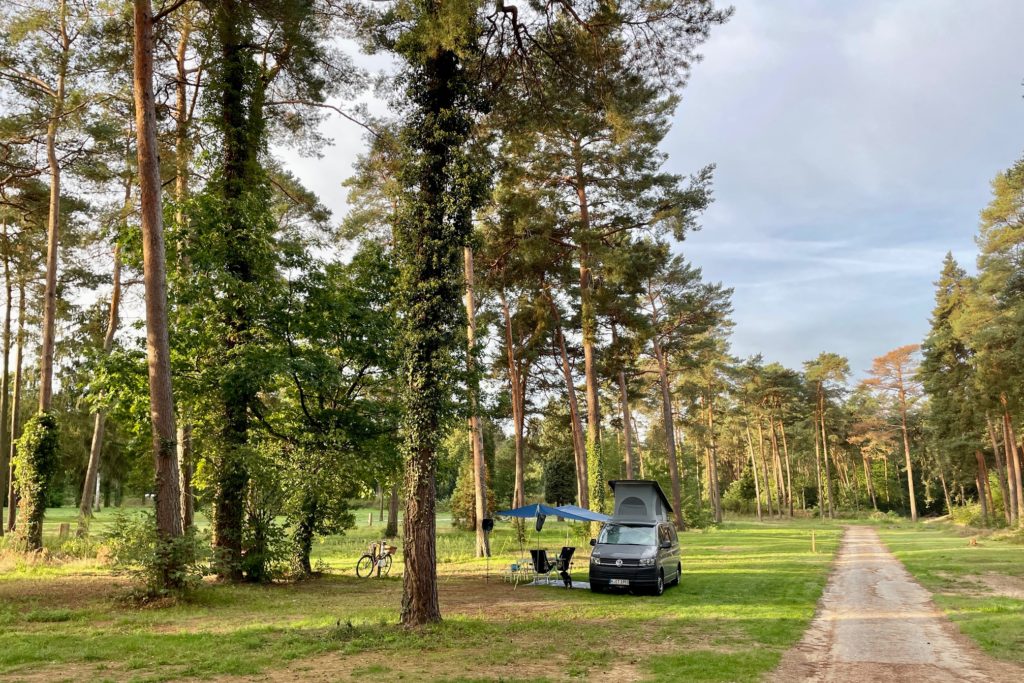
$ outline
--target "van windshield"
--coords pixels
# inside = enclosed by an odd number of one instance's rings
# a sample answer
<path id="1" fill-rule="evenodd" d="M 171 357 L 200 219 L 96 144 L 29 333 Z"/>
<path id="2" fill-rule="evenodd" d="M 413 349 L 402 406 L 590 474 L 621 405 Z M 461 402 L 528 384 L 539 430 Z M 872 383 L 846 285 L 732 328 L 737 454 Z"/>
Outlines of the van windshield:
<path id="1" fill-rule="evenodd" d="M 634 526 L 619 524 L 608 524 L 602 530 L 598 540 L 598 544 L 631 545 L 652 546 L 656 545 L 656 528 L 652 526 Z"/>

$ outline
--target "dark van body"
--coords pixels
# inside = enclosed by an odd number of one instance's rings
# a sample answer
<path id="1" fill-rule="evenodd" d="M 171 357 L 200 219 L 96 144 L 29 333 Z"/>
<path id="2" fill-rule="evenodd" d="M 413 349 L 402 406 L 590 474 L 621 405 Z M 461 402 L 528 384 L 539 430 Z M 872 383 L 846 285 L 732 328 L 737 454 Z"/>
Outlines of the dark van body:
<path id="1" fill-rule="evenodd" d="M 596 541 L 592 541 L 593 547 L 590 564 L 590 585 L 593 592 L 602 592 L 609 589 L 636 590 L 649 590 L 660 596 L 666 586 L 678 584 L 681 574 L 681 558 L 677 534 L 673 525 L 667 522 L 613 521 L 606 523 Z"/>

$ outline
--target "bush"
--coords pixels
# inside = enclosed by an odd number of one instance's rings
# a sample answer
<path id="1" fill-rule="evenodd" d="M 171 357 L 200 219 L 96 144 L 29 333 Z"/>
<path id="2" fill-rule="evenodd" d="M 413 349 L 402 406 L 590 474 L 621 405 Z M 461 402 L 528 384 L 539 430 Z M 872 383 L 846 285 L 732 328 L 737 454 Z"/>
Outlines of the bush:
<path id="1" fill-rule="evenodd" d="M 58 463 L 59 430 L 56 420 L 50 412 L 36 413 L 26 424 L 22 436 L 18 439 L 15 463 L 18 489 L 20 497 L 19 508 L 19 541 L 25 550 L 36 551 L 43 549 L 42 537 L 43 523 L 47 501 L 47 492 Z"/>
<path id="2" fill-rule="evenodd" d="M 203 560 L 207 559 L 208 540 L 201 540 L 195 529 L 189 529 L 183 536 L 168 540 L 161 539 L 157 531 L 155 516 L 152 512 L 133 514 L 120 512 L 115 518 L 113 527 L 106 538 L 111 563 L 114 568 L 133 577 L 140 587 L 139 597 L 144 599 L 159 598 L 196 588 L 203 577 L 205 568 Z"/>
<path id="3" fill-rule="evenodd" d="M 970 503 L 965 505 L 955 506 L 950 510 L 950 517 L 955 524 L 963 526 L 976 527 L 981 527 L 985 526 L 985 521 L 982 515 L 980 503 Z"/>

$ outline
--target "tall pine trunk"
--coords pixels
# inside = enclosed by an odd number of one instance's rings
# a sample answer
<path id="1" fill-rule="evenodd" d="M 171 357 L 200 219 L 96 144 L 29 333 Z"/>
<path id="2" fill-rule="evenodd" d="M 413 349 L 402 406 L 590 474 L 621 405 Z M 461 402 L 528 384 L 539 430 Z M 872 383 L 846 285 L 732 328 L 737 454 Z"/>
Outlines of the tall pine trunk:
<path id="1" fill-rule="evenodd" d="M 153 18 L 150 0 L 134 0 L 134 87 L 140 203 L 147 340 L 146 344 L 150 399 L 153 454 L 156 474 L 155 497 L 157 533 L 164 542 L 171 542 L 182 535 L 174 405 L 172 391 L 167 308 L 166 267 L 161 204 L 161 186 L 153 78 Z M 181 573 L 176 563 L 177 553 L 170 552 L 162 557 L 162 586 L 169 588 L 180 587 Z"/>
<path id="2" fill-rule="evenodd" d="M 476 376 L 475 361 L 476 331 L 473 252 L 467 245 L 464 249 L 465 305 L 467 320 L 467 358 L 469 378 L 469 400 L 470 414 L 469 421 L 471 440 L 475 502 L 476 557 L 490 557 L 490 552 L 488 536 L 483 527 L 483 520 L 487 515 L 487 492 L 486 473 L 481 429 L 478 411 L 478 384 Z"/>
<path id="3" fill-rule="evenodd" d="M 913 468 L 911 459 L 907 412 L 907 403 L 902 372 L 901 370 L 898 375 L 898 394 L 901 418 L 901 428 L 908 481 L 908 493 L 910 501 L 911 520 L 916 522 L 918 517 L 913 478 Z"/>
<path id="4" fill-rule="evenodd" d="M 658 365 L 659 387 L 661 396 L 663 424 L 666 436 L 665 441 L 671 488 L 672 502 L 676 526 L 680 529 L 684 528 L 682 514 L 681 481 L 676 450 L 676 446 L 672 410 L 671 391 L 667 359 L 656 334 L 652 341 L 656 360 Z"/>
<path id="5" fill-rule="evenodd" d="M 986 423 L 994 453 L 997 470 L 997 476 L 1002 496 L 1005 520 L 1008 525 L 1012 523 L 1010 497 L 1006 467 L 1005 467 L 1002 453 L 997 440 L 996 431 L 990 416 L 986 416 Z"/>
<path id="6" fill-rule="evenodd" d="M 525 400 L 526 380 L 517 362 L 511 315 L 505 294 L 502 290 L 499 294 L 502 309 L 506 340 L 506 351 L 513 425 L 514 447 L 515 451 L 513 501 L 513 507 L 519 507 L 525 504 L 525 448 L 524 439 L 525 417 Z"/>
<path id="7" fill-rule="evenodd" d="M 15 475 L 14 460 L 16 449 L 16 442 L 20 435 L 20 422 L 23 358 L 23 352 L 25 340 L 25 320 L 26 310 L 25 287 L 24 281 L 19 281 L 19 288 L 18 328 L 16 338 L 15 375 L 13 385 L 9 438 L 7 494 L 8 502 L 8 513 L 6 525 L 8 531 L 13 531 L 15 527 L 17 510 L 17 491 Z"/>
<path id="8" fill-rule="evenodd" d="M 399 498 L 399 484 L 393 484 L 390 488 L 390 492 L 388 502 L 388 511 L 387 522 L 384 534 L 385 538 L 395 538 L 398 534 Z"/>
<path id="9" fill-rule="evenodd" d="M 98 477 L 99 467 L 105 430 L 106 411 L 101 407 L 94 415 L 94 427 L 86 473 L 80 504 L 77 535 L 84 538 L 88 532 L 88 521 L 91 517 Z M 103 345 L 104 356 L 109 356 L 112 349 L 119 318 L 119 308 L 121 293 L 121 266 L 120 245 L 115 245 L 113 257 L 112 289 L 108 317 L 108 323 Z M 130 196 L 130 184 L 126 192 L 126 210 Z"/>
<path id="10" fill-rule="evenodd" d="M 835 508 L 833 500 L 833 493 L 831 481 L 830 460 L 826 427 L 825 418 L 825 410 L 824 393 L 819 386 L 819 413 L 821 436 L 821 442 L 824 465 L 824 483 L 828 501 L 828 510 L 830 519 L 835 518 Z"/>
<path id="11" fill-rule="evenodd" d="M 559 352 L 570 412 L 577 480 L 577 501 L 579 505 L 585 508 L 589 507 L 588 480 L 586 451 L 581 418 L 564 335 L 557 306 L 548 291 L 549 299 L 554 321 L 555 342 Z"/>
<path id="12" fill-rule="evenodd" d="M 0 380 L 0 536 L 5 535 L 2 514 L 5 504 L 14 506 L 8 499 L 8 480 L 10 469 L 10 435 L 6 428 L 9 418 L 10 407 L 9 398 L 10 385 L 9 358 L 11 343 L 11 325 L 13 301 L 13 284 L 11 279 L 10 258 L 10 244 L 6 217 L 3 221 L 4 277 L 5 308 L 3 328 L 3 371 L 2 380 Z"/>
<path id="13" fill-rule="evenodd" d="M 709 469 L 708 474 L 710 495 L 715 523 L 722 523 L 722 506 L 718 480 L 717 441 L 715 430 L 713 392 L 709 390 L 708 395 L 707 407 L 709 442 Z"/>
<path id="14" fill-rule="evenodd" d="M 744 423 L 752 475 L 754 479 L 756 506 L 756 512 L 758 520 L 762 521 L 762 512 L 760 496 L 760 484 L 755 460 L 751 434 L 749 425 L 744 418 Z"/>

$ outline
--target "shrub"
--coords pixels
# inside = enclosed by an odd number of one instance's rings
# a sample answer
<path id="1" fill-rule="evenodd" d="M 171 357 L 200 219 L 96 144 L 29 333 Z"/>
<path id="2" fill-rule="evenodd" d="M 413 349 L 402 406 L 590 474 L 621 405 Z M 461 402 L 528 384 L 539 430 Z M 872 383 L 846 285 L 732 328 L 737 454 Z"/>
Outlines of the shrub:
<path id="1" fill-rule="evenodd" d="M 954 523 L 962 526 L 979 527 L 985 526 L 985 521 L 982 516 L 980 504 L 976 503 L 971 503 L 959 506 L 954 506 L 950 512 L 950 517 Z"/>
<path id="2" fill-rule="evenodd" d="M 15 463 L 20 500 L 19 505 L 19 541 L 26 550 L 37 551 L 43 548 L 42 538 L 43 522 L 47 501 L 47 490 L 58 463 L 58 452 L 59 434 L 57 422 L 53 415 L 47 412 L 36 413 L 26 424 L 22 436 L 18 439 Z"/>
<path id="3" fill-rule="evenodd" d="M 183 592 L 197 587 L 204 573 L 208 541 L 201 541 L 195 529 L 189 529 L 183 536 L 168 540 L 159 537 L 154 513 L 132 514 L 120 512 L 116 515 L 113 526 L 106 539 L 111 563 L 115 569 L 131 576 L 139 585 L 140 592 L 138 596 L 143 599 L 157 598 Z"/>

